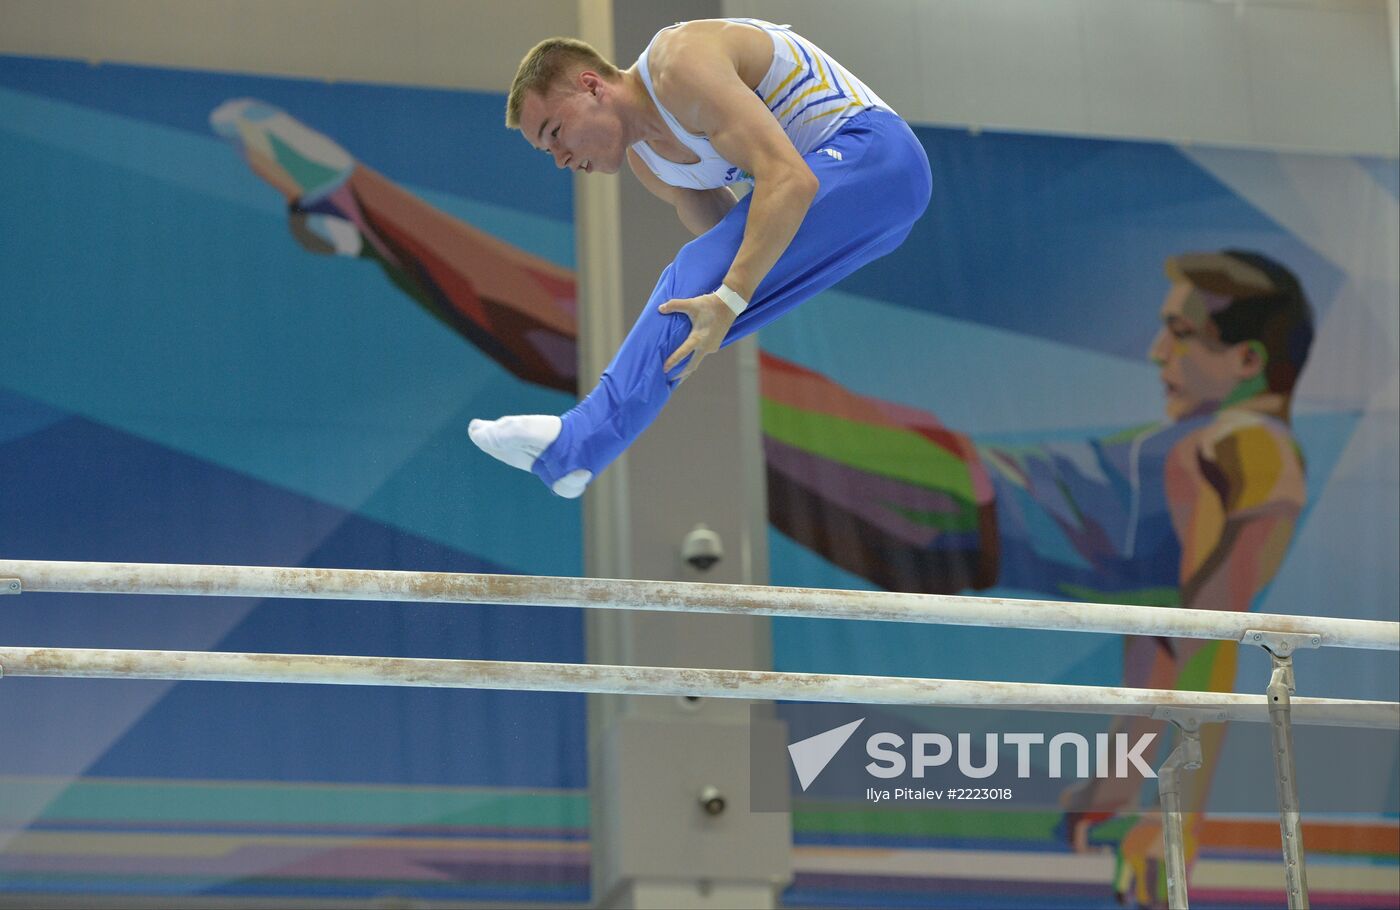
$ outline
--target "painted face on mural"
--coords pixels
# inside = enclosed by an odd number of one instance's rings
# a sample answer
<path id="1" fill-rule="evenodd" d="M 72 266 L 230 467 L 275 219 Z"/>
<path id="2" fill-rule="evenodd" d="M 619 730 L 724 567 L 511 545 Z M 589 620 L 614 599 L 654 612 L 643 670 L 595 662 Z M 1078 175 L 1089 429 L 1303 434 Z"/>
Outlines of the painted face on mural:
<path id="1" fill-rule="evenodd" d="M 545 97 L 532 93 L 526 96 L 521 106 L 520 131 L 531 145 L 551 155 L 558 167 L 585 173 L 616 173 L 624 161 L 626 150 L 621 121 L 617 113 L 615 87 L 596 73 L 585 71 L 577 75 L 567 86 L 555 89 Z"/>
<path id="2" fill-rule="evenodd" d="M 1216 410 L 1238 396 L 1239 390 L 1259 377 L 1264 367 L 1264 359 L 1259 344 L 1250 342 L 1228 345 L 1222 341 L 1210 314 L 1228 304 L 1228 299 L 1209 294 L 1184 283 L 1174 283 L 1168 293 L 1160 312 L 1162 324 L 1149 350 L 1149 358 L 1159 366 L 1166 396 L 1166 411 L 1169 418 L 1176 420 Z"/>

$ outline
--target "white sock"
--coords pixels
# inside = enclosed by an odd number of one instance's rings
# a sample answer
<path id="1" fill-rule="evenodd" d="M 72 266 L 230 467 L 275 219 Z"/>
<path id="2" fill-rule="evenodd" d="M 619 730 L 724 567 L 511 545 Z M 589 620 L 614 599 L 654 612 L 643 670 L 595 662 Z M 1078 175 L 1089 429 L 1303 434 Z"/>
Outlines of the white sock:
<path id="1" fill-rule="evenodd" d="M 564 498 L 576 498 L 582 495 L 592 477 L 591 471 L 578 469 L 573 471 L 556 481 L 551 488 L 554 493 Z"/>
<path id="2" fill-rule="evenodd" d="M 562 428 L 561 418 L 551 415 L 518 415 L 503 417 L 495 421 L 471 420 L 468 430 L 470 439 L 486 453 L 511 466 L 528 472 L 538 458 L 558 436 Z M 556 481 L 551 490 L 564 498 L 576 498 L 582 494 L 592 476 L 590 471 L 576 470 Z"/>

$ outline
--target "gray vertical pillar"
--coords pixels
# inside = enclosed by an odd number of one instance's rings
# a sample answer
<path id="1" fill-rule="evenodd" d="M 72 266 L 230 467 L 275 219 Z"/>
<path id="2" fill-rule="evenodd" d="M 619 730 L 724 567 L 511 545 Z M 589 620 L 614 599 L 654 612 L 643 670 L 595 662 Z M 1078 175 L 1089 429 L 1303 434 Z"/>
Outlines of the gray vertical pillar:
<path id="1" fill-rule="evenodd" d="M 593 817 L 593 886 L 595 901 L 603 907 L 771 907 L 791 874 L 789 817 L 779 813 L 749 813 L 749 701 L 595 696 L 590 698 L 590 783 Z M 593 482 L 584 502 L 586 572 L 591 576 L 763 583 L 767 582 L 766 515 L 758 408 L 757 348 L 752 340 L 713 356 L 674 396 L 662 416 L 624 456 Z M 581 303 L 581 375 L 591 387 L 647 300 L 662 269 L 690 237 L 671 210 L 626 173 L 619 178 L 581 176 L 576 183 Z M 589 661 L 597 663 L 762 669 L 772 666 L 767 618 L 591 611 L 586 617 Z M 625 69 L 659 29 L 676 21 L 720 17 L 720 0 L 580 0 L 580 35 Z M 681 541 L 699 523 L 720 534 L 725 556 L 709 570 L 699 571 L 681 559 Z M 704 811 L 702 795 L 722 797 L 724 808 L 718 815 Z"/>
<path id="2" fill-rule="evenodd" d="M 1387 18 L 1389 25 L 1391 48 L 1392 76 L 1397 116 L 1400 119 L 1400 0 L 1388 0 L 1387 7 Z"/>

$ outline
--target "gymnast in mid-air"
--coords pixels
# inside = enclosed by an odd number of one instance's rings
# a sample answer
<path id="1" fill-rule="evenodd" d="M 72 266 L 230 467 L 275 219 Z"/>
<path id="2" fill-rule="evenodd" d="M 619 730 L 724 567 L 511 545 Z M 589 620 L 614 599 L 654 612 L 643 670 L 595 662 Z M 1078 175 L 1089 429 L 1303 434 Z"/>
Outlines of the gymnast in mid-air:
<path id="1" fill-rule="evenodd" d="M 583 41 L 552 38 L 537 44 L 523 59 L 508 95 L 506 123 L 561 167 L 584 173 L 616 173 L 626 163 L 651 192 L 674 206 L 685 227 L 696 235 L 661 274 L 647 305 L 593 391 L 564 415 L 520 415 L 471 422 L 468 433 L 475 444 L 506 464 L 535 473 L 555 494 L 573 499 L 656 418 L 674 388 L 696 371 L 704 357 L 745 336 L 900 245 L 929 202 L 931 178 L 927 156 L 910 128 L 878 95 L 813 43 L 784 27 L 751 18 L 685 22 L 659 31 L 631 68 L 620 70 Z M 741 199 L 732 187 L 748 181 L 753 189 Z"/>

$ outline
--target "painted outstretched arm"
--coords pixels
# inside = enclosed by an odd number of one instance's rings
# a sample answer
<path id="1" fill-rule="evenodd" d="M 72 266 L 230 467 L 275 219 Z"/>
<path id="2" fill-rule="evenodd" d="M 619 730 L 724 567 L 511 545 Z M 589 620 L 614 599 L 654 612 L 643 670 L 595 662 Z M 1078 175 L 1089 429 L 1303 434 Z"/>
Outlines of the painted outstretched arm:
<path id="1" fill-rule="evenodd" d="M 238 99 L 221 104 L 210 116 L 213 129 L 239 146 L 254 173 L 276 188 L 288 202 L 292 233 L 308 251 L 372 259 L 383 268 L 392 282 L 445 324 L 521 379 L 572 393 L 577 386 L 575 284 L 571 272 L 503 242 L 442 211 L 359 162 L 335 142 L 273 106 L 251 99 Z"/>
<path id="2" fill-rule="evenodd" d="M 836 565 L 888 590 L 928 593 L 948 593 L 994 585 L 998 572 L 998 537 L 993 485 L 969 437 L 946 428 L 932 414 L 852 392 L 819 374 L 766 353 L 761 356 L 761 392 L 770 522 L 782 533 Z"/>

